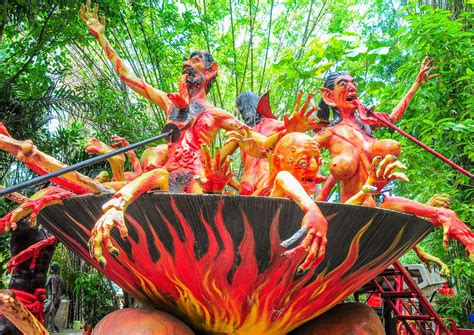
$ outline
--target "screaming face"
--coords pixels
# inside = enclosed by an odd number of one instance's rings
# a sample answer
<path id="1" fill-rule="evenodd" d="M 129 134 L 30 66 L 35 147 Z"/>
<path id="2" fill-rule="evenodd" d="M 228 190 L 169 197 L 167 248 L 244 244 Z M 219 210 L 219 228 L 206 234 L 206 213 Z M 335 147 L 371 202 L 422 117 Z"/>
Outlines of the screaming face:
<path id="1" fill-rule="evenodd" d="M 350 109 L 357 108 L 357 100 L 358 96 L 357 91 L 357 84 L 354 80 L 350 75 L 345 74 L 336 78 L 334 82 L 334 88 L 333 92 L 334 96 L 334 101 L 337 106 L 339 110 L 346 109 Z"/>
<path id="2" fill-rule="evenodd" d="M 208 53 L 204 51 L 194 51 L 186 58 L 182 64 L 183 69 L 182 74 L 186 77 L 185 80 L 189 87 L 187 88 L 204 86 L 207 94 L 216 76 L 218 71 L 218 67 L 212 56 Z"/>
<path id="3" fill-rule="evenodd" d="M 316 190 L 316 184 L 321 183 L 321 178 L 318 174 L 319 169 L 322 159 L 318 145 L 316 141 L 310 137 L 302 133 L 290 133 L 283 137 L 278 143 L 273 152 L 273 164 L 277 173 L 281 171 L 288 171 L 298 180 L 308 194 L 313 194 Z"/>
<path id="4" fill-rule="evenodd" d="M 206 70 L 204 62 L 199 55 L 193 55 L 196 53 L 192 53 L 182 64 L 183 67 L 182 74 L 186 76 L 186 82 L 191 85 L 198 86 L 204 82 L 204 77 Z"/>

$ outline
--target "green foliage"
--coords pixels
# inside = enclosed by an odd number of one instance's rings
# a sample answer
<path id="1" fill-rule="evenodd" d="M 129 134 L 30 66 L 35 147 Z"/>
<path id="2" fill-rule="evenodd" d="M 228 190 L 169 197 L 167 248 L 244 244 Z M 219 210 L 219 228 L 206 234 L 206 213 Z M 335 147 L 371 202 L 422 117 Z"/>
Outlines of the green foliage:
<path id="1" fill-rule="evenodd" d="M 94 269 L 91 271 L 78 273 L 75 282 L 74 289 L 78 294 L 81 300 L 81 303 L 83 307 L 83 319 L 92 325 L 96 325 L 103 317 L 115 310 L 113 303 L 113 294 L 110 283 L 106 283 L 107 279 Z"/>
<path id="2" fill-rule="evenodd" d="M 316 94 L 326 73 L 337 69 L 351 71 L 359 84 L 359 91 L 367 105 L 377 103 L 377 111 L 391 112 L 414 81 L 424 55 L 436 56 L 441 77 L 430 81 L 418 92 L 398 126 L 472 172 L 474 158 L 474 145 L 471 137 L 474 130 L 472 16 L 470 12 L 462 13 L 468 5 L 449 2 L 449 11 L 412 2 L 406 8 L 407 1 L 394 3 L 388 0 L 344 1 L 223 1 L 219 0 L 174 2 L 101 0 L 99 11 L 107 17 L 106 32 L 111 43 L 133 73 L 155 87 L 167 92 L 174 92 L 183 57 L 194 49 L 208 49 L 219 63 L 219 78 L 210 93 L 210 101 L 232 113 L 235 109 L 235 97 L 244 90 L 252 90 L 262 94 L 270 89 L 272 109 L 279 117 L 292 110 L 297 89 Z M 95 136 L 106 143 L 112 134 L 123 136 L 132 143 L 158 133 L 165 120 L 163 112 L 123 85 L 83 23 L 78 18 L 79 3 L 72 1 L 7 1 L 0 10 L 0 117 L 15 138 L 33 140 L 40 149 L 66 163 L 71 164 L 89 157 L 83 150 L 86 137 Z M 464 222 L 469 223 L 473 217 L 472 196 L 474 191 L 471 181 L 398 134 L 385 130 L 377 130 L 377 138 L 392 138 L 403 143 L 402 159 L 408 166 L 409 183 L 395 183 L 394 194 L 424 202 L 436 193 L 448 193 L 453 196 L 453 208 Z M 466 272 L 469 264 L 462 248 L 454 242 L 447 251 L 442 248 L 442 235 L 438 229 L 422 243 L 424 249 L 440 258 L 452 267 L 454 284 L 462 301 L 462 312 L 449 308 L 451 303 L 439 301 L 440 311 L 446 315 L 455 315 L 463 323 L 472 305 L 472 275 Z M 0 184 L 11 185 L 31 178 L 33 174 L 9 156 L 0 151 Z M 77 284 L 88 299 L 93 298 L 92 286 L 102 281 L 96 272 L 80 275 L 63 267 L 71 288 Z M 0 198 L 0 214 L 6 214 L 15 204 Z M 80 172 L 94 176 L 107 165 L 103 164 Z M 0 238 L 1 255 L 6 254 L 7 239 Z M 101 299 L 104 306 L 108 304 L 105 290 Z M 0 271 L 7 259 L 0 255 Z M 232 167 L 239 169 L 239 159 L 235 159 Z M 101 308 L 88 301 L 96 313 Z M 37 188 L 24 191 L 30 196 Z M 407 255 L 408 262 L 418 261 Z M 217 146 L 223 142 L 219 136 Z"/>

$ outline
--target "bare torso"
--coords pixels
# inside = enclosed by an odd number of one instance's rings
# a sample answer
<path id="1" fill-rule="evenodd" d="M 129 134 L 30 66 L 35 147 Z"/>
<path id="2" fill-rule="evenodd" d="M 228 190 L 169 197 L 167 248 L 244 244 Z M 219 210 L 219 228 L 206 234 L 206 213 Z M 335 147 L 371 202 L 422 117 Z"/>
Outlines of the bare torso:
<path id="1" fill-rule="evenodd" d="M 378 140 L 365 132 L 356 122 L 346 121 L 342 121 L 334 126 L 326 128 L 317 134 L 316 139 L 320 146 L 329 150 L 332 158 L 329 164 L 331 175 L 335 177 L 341 184 L 341 203 L 347 200 L 358 192 L 366 182 L 370 165 L 374 156 L 384 156 L 388 154 L 392 154 L 398 157 L 400 153 L 400 146 L 398 142 L 391 140 Z"/>
<path id="2" fill-rule="evenodd" d="M 240 188 L 240 195 L 250 195 L 256 190 L 264 187 L 268 183 L 269 165 L 267 158 L 260 159 L 253 157 L 242 151 L 242 160 L 244 167 L 244 171 L 241 177 Z M 284 129 L 284 123 L 281 121 L 269 118 L 262 117 L 261 121 L 253 127 L 253 130 L 263 135 L 268 136 L 275 134 L 275 133 Z"/>
<path id="3" fill-rule="evenodd" d="M 180 139 L 177 142 L 168 144 L 168 158 L 164 166 L 170 174 L 170 191 L 201 193 L 197 190 L 198 186 L 194 179 L 195 176 L 201 174 L 203 170 L 201 159 L 201 146 L 204 144 L 211 145 L 220 129 L 232 130 L 244 125 L 232 115 L 202 99 L 190 102 L 189 115 L 179 115 L 176 110 L 171 110 L 168 114 L 168 121 L 177 124 L 181 129 Z"/>

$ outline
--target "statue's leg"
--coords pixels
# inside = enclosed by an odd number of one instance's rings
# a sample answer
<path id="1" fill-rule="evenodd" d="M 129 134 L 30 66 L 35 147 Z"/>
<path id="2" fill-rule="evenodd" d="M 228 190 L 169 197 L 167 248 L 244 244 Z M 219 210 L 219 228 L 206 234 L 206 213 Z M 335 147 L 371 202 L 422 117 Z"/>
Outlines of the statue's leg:
<path id="1" fill-rule="evenodd" d="M 9 288 L 15 293 L 16 299 L 22 302 L 24 307 L 30 310 L 37 319 L 41 321 L 43 318 L 43 312 L 42 296 L 45 290 L 48 269 L 57 243 L 51 243 L 44 229 L 40 229 L 37 227 L 30 228 L 25 218 L 17 229 L 10 234 L 10 249 L 13 260 L 11 263 L 11 278 L 9 284 Z M 20 333 L 16 328 L 9 320 L 2 316 L 0 319 L 0 334 L 5 335 L 19 335 Z M 34 248 L 38 253 L 38 257 L 35 257 Z M 29 253 L 32 257 L 28 258 Z"/>
<path id="2" fill-rule="evenodd" d="M 8 200 L 21 204 L 29 201 L 29 198 L 21 194 L 16 192 L 13 192 L 5 196 Z M 0 190 L 4 189 L 5 187 L 2 185 L 0 185 Z"/>
<path id="3" fill-rule="evenodd" d="M 9 231 L 10 229 L 16 229 L 16 223 L 25 217 L 30 216 L 29 221 L 30 226 L 35 226 L 37 216 L 42 209 L 48 206 L 62 203 L 62 199 L 68 198 L 75 195 L 74 193 L 58 187 L 49 187 L 44 189 L 43 189 L 36 193 L 27 201 L 16 208 L 4 217 L 0 219 L 0 234 L 4 230 Z"/>
<path id="4" fill-rule="evenodd" d="M 15 296 L 13 292 L 9 290 L 0 290 L 0 312 L 2 312 L 6 318 L 8 318 L 19 330 L 25 334 L 49 334 L 39 320 L 35 318 L 31 312 L 27 309 L 24 306 Z"/>
<path id="5" fill-rule="evenodd" d="M 128 231 L 125 224 L 124 213 L 128 205 L 129 205 L 142 194 L 153 189 L 168 190 L 168 179 L 169 173 L 163 169 L 156 169 L 145 173 L 116 192 L 112 199 L 103 205 L 104 214 L 98 220 L 91 233 L 91 237 L 89 242 L 90 252 L 101 265 L 105 266 L 107 260 L 103 257 L 101 248 L 102 240 L 109 253 L 118 254 L 118 249 L 114 247 L 110 239 L 110 232 L 115 225 L 119 229 L 122 238 L 128 237 Z"/>
<path id="6" fill-rule="evenodd" d="M 409 199 L 398 197 L 386 197 L 380 208 L 396 210 L 407 213 L 413 214 L 420 217 L 424 217 L 430 220 L 436 226 L 442 226 L 443 230 L 443 237 L 444 245 L 447 246 L 449 242 L 449 239 L 454 239 L 462 243 L 466 247 L 466 251 L 473 261 L 474 259 L 474 234 L 469 227 L 466 226 L 452 210 L 445 208 L 438 208 L 426 205 Z"/>
<path id="7" fill-rule="evenodd" d="M 112 170 L 113 180 L 116 181 L 124 181 L 125 179 L 124 171 L 125 157 L 122 153 L 118 155 L 114 156 L 107 159 L 110 165 Z M 86 152 L 100 155 L 108 153 L 114 151 L 115 149 L 100 141 L 94 138 L 88 139 L 87 145 L 85 150 Z"/>
<path id="8" fill-rule="evenodd" d="M 30 141 L 19 141 L 0 133 L 0 149 L 4 150 L 12 155 L 20 161 L 24 163 L 35 172 L 42 175 L 64 168 L 67 166 L 54 158 L 38 150 L 36 146 Z M 97 193 L 109 191 L 109 189 L 96 182 L 90 178 L 75 171 L 63 175 L 62 177 L 52 178 L 51 180 L 55 183 L 79 194 L 92 193 Z"/>

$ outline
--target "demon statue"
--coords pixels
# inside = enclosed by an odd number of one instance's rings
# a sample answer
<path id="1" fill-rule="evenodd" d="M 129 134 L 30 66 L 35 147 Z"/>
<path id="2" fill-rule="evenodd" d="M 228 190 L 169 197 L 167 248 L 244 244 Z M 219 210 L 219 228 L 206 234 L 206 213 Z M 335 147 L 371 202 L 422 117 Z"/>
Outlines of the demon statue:
<path id="1" fill-rule="evenodd" d="M 40 324 L 44 319 L 44 302 L 46 290 L 46 277 L 48 268 L 50 263 L 57 243 L 57 239 L 48 235 L 44 229 L 36 227 L 30 227 L 26 219 L 22 219 L 18 225 L 17 229 L 11 232 L 10 239 L 10 246 L 12 258 L 8 264 L 7 272 L 11 272 L 11 277 L 8 291 L 3 291 L 0 295 L 0 309 L 5 315 L 0 318 L 0 334 L 7 335 L 20 334 L 20 331 L 27 333 L 33 329 L 37 330 L 42 328 Z M 4 316 L 10 316 L 7 302 L 14 298 L 23 304 L 20 309 L 26 314 L 34 316 L 39 322 L 23 325 L 26 328 L 18 329 Z"/>
<path id="2" fill-rule="evenodd" d="M 320 106 L 327 110 L 329 105 L 336 114 L 336 118 L 328 127 L 317 133 L 315 138 L 321 147 L 329 150 L 332 158 L 329 167 L 332 177 L 341 184 L 341 201 L 346 201 L 355 196 L 367 182 L 371 163 L 376 156 L 383 157 L 391 157 L 386 163 L 389 172 L 398 166 L 392 163 L 399 155 L 401 150 L 398 142 L 391 140 L 377 140 L 371 133 L 368 124 L 373 121 L 367 109 L 358 99 L 356 83 L 352 77 L 346 72 L 338 72 L 328 76 L 325 81 L 325 86 L 321 88 L 322 102 Z M 437 226 L 442 226 L 444 233 L 444 242 L 446 246 L 450 238 L 455 239 L 465 245 L 467 253 L 473 258 L 474 254 L 474 234 L 457 216 L 452 210 L 442 207 L 434 207 L 399 197 L 386 197 L 380 207 L 404 212 L 427 218 Z M 414 93 L 429 79 L 438 75 L 434 74 L 430 75 L 430 71 L 437 69 L 430 67 L 434 59 L 425 58 L 414 84 L 402 101 L 387 118 L 391 120 L 397 120 L 401 117 Z M 372 195 L 380 191 L 390 180 L 378 180 L 384 176 L 382 170 L 377 170 L 375 179 L 370 182 L 373 186 L 372 190 L 367 189 L 363 199 L 357 199 L 366 205 L 375 206 L 375 202 Z"/>

